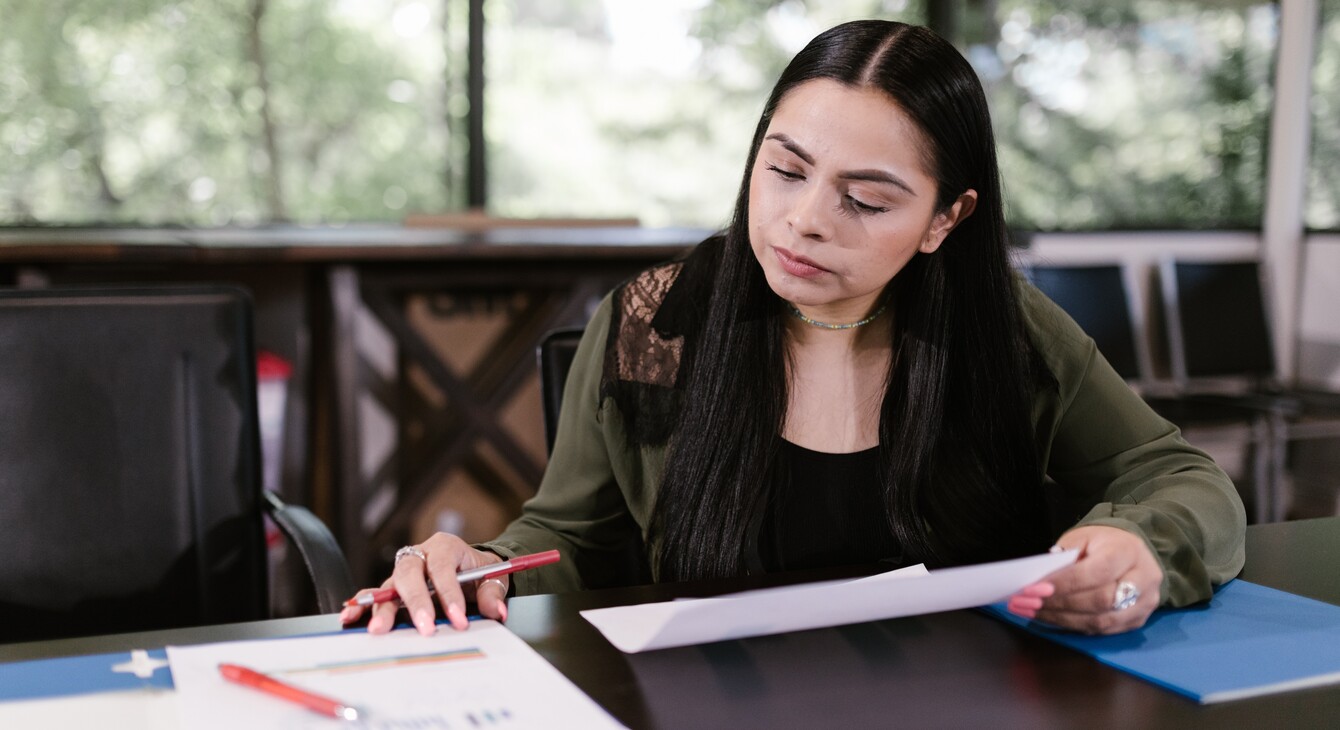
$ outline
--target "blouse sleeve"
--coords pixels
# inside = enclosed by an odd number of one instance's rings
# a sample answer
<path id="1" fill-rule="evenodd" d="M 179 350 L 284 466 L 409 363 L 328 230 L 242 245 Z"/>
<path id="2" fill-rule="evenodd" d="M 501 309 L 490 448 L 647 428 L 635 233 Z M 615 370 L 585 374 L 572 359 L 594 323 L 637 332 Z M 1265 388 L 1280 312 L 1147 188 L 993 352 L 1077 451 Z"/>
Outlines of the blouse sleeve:
<path id="1" fill-rule="evenodd" d="M 1058 382 L 1058 388 L 1041 396 L 1035 404 L 1038 442 L 1046 471 L 1067 502 L 1090 505 L 1074 526 L 1103 525 L 1128 530 L 1144 539 L 1161 564 L 1164 575 L 1161 591 L 1163 605 L 1183 606 L 1210 598 L 1213 587 L 1235 577 L 1244 565 L 1245 513 L 1241 498 L 1228 476 L 1203 452 L 1186 443 L 1178 428 L 1154 412 L 1105 361 L 1093 342 L 1066 314 L 1030 285 L 1022 283 L 1021 300 L 1033 339 Z"/>
<path id="2" fill-rule="evenodd" d="M 627 573 L 640 554 L 641 530 L 632 518 L 624 496 L 617 483 L 602 423 L 600 383 L 605 346 L 610 325 L 611 299 L 606 296 L 589 323 L 577 349 L 565 388 L 554 448 L 537 494 L 525 503 L 521 515 L 495 540 L 476 546 L 507 557 L 558 548 L 562 556 L 559 562 L 542 568 L 514 573 L 512 578 L 517 594 L 564 592 L 632 581 Z"/>

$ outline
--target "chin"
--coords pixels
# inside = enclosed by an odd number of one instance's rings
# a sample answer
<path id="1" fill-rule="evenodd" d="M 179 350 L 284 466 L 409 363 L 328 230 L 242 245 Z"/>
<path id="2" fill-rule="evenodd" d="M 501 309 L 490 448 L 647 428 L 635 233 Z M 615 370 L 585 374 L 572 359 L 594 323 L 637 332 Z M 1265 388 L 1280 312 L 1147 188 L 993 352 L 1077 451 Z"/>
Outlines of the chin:
<path id="1" fill-rule="evenodd" d="M 793 277 L 788 276 L 787 274 L 764 267 L 764 275 L 769 288 L 776 295 L 788 301 L 796 301 L 797 297 L 805 298 Z"/>
<path id="2" fill-rule="evenodd" d="M 809 306 L 816 306 L 826 304 L 834 298 L 813 284 L 784 275 L 785 279 L 778 281 L 771 276 L 767 278 L 769 287 L 777 296 L 796 305 Z"/>

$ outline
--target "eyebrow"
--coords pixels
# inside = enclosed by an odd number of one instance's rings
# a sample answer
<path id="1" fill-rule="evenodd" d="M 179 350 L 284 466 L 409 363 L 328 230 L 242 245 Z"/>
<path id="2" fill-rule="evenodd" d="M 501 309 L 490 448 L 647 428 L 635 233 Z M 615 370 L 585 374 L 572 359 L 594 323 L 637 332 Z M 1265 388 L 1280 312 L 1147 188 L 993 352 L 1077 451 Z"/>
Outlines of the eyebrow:
<path id="1" fill-rule="evenodd" d="M 887 171 L 876 169 L 864 169 L 839 173 L 839 179 L 866 181 L 889 184 L 901 189 L 915 198 L 916 194 L 909 184 L 899 177 Z M 775 141 L 809 165 L 815 165 L 815 159 L 789 136 L 781 133 L 766 135 L 765 139 Z"/>

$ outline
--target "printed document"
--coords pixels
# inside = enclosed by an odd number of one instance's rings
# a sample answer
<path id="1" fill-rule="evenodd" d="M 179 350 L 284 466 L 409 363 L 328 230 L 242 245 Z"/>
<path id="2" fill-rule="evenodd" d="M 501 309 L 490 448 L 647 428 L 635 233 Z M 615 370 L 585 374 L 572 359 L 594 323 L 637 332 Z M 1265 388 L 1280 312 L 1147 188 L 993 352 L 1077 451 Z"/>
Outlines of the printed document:
<path id="1" fill-rule="evenodd" d="M 434 637 L 423 637 L 410 628 L 380 636 L 362 632 L 167 648 L 183 727 L 257 730 L 323 728 L 493 728 L 497 730 L 532 728 L 569 728 L 587 730 L 623 727 L 510 630 L 492 620 L 476 620 L 463 633 L 442 626 Z M 220 663 L 238 664 L 361 710 L 362 718 L 356 722 L 337 721 L 271 695 L 226 681 L 217 669 Z"/>

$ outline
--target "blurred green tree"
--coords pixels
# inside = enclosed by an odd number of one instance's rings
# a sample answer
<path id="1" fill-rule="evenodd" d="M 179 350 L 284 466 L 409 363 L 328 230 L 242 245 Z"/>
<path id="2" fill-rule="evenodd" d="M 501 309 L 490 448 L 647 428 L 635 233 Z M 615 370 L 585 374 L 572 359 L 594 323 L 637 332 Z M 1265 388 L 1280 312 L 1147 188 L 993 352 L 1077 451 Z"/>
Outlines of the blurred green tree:
<path id="1" fill-rule="evenodd" d="M 1316 229 L 1340 230 L 1340 0 L 1324 0 L 1321 7 L 1322 27 L 1318 37 L 1317 58 L 1312 77 L 1312 152 L 1308 180 L 1308 197 L 1305 218 L 1307 226 Z"/>
<path id="2" fill-rule="evenodd" d="M 409 211 L 459 208 L 463 118 L 464 1 L 460 0 L 125 0 L 121 2 L 0 0 L 0 223 L 133 223 L 206 225 L 397 220 Z M 1279 8 L 1266 1 L 957 0 L 957 16 L 935 6 L 988 86 L 1012 225 L 1043 230 L 1258 227 L 1262 210 L 1272 68 Z M 646 224 L 724 225 L 738 187 L 748 139 L 765 95 L 786 61 L 815 33 L 845 19 L 874 16 L 924 23 L 931 15 L 927 0 L 487 0 L 487 130 L 491 210 L 504 215 L 639 216 Z M 1327 23 L 1315 72 L 1316 97 L 1309 223 L 1323 227 L 1340 225 L 1340 164 L 1335 118 L 1339 0 L 1324 0 Z"/>
<path id="3" fill-rule="evenodd" d="M 998 136 L 1011 222 L 1016 226 L 1041 230 L 1259 228 L 1263 210 L 1266 148 L 1278 11 L 1273 4 L 1182 2 L 1145 3 L 1051 2 L 1044 0 L 975 0 L 979 12 L 967 52 L 986 82 Z"/>
<path id="4" fill-rule="evenodd" d="M 424 2 L 337 3 L 320 0 L 130 0 L 116 2 L 0 0 L 0 205 L 0 221 L 12 223 L 128 223 L 204 225 L 398 219 L 409 209 L 446 207 L 445 61 L 440 28 L 434 24 L 435 7 Z"/>

